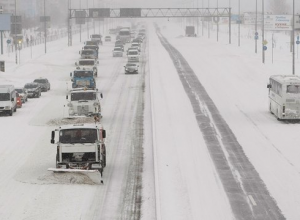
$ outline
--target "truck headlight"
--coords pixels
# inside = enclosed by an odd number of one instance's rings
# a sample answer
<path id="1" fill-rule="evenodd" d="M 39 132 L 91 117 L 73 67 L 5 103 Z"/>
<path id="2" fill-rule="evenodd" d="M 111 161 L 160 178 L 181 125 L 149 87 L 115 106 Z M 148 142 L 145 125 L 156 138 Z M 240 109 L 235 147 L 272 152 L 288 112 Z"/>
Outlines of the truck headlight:
<path id="1" fill-rule="evenodd" d="M 98 106 L 98 102 L 96 102 L 92 105 L 97 106 Z"/>
<path id="2" fill-rule="evenodd" d="M 10 108 L 10 106 L 5 106 L 4 108 L 5 110 L 9 110 Z"/>
<path id="3" fill-rule="evenodd" d="M 68 103 L 67 106 L 69 107 L 73 107 L 73 104 L 72 103 Z"/>

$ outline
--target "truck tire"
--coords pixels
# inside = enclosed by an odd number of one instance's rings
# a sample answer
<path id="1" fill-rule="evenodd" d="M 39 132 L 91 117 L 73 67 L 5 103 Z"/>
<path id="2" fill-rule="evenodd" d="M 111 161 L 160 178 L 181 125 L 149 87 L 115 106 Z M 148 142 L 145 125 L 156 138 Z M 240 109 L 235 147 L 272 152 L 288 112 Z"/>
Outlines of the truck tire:
<path id="1" fill-rule="evenodd" d="M 11 109 L 9 113 L 9 116 L 13 116 L 13 110 Z"/>

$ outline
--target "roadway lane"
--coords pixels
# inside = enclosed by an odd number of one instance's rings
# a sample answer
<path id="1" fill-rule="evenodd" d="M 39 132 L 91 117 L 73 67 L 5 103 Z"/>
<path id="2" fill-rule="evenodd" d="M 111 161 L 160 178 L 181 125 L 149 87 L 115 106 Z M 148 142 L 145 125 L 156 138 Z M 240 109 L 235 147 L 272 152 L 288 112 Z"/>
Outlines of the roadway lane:
<path id="1" fill-rule="evenodd" d="M 274 200 L 270 195 L 265 185 L 243 151 L 235 136 L 222 117 L 213 102 L 184 58 L 175 48 L 171 46 L 165 38 L 160 33 L 158 28 L 157 33 L 162 44 L 169 53 L 177 70 L 179 77 L 192 105 L 199 128 L 201 130 L 210 154 L 227 195 L 236 219 L 271 219 L 285 219 Z"/>

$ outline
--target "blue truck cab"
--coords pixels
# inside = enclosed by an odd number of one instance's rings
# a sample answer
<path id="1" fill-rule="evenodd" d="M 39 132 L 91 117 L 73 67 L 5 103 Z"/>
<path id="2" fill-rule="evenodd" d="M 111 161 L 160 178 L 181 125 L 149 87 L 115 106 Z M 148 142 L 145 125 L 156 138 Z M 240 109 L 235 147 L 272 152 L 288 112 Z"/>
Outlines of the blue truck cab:
<path id="1" fill-rule="evenodd" d="M 80 87 L 92 88 L 92 89 L 96 88 L 96 82 L 94 76 L 94 71 L 92 70 L 74 70 L 73 73 L 71 71 L 70 75 L 72 83 L 72 88 L 82 88 Z"/>

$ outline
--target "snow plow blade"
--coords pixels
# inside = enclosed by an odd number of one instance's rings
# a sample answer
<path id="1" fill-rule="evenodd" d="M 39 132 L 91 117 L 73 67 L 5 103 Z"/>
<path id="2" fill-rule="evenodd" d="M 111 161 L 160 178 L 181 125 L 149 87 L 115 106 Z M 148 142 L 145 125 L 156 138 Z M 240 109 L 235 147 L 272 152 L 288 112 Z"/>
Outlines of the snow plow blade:
<path id="1" fill-rule="evenodd" d="M 91 170 L 73 169 L 68 169 L 52 168 L 48 168 L 48 171 L 51 171 L 57 173 L 81 173 L 85 175 L 91 179 L 91 181 L 92 181 L 97 184 L 103 184 L 102 176 L 98 170 Z"/>

